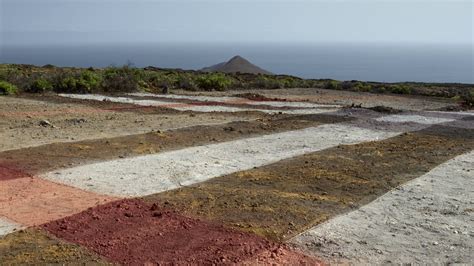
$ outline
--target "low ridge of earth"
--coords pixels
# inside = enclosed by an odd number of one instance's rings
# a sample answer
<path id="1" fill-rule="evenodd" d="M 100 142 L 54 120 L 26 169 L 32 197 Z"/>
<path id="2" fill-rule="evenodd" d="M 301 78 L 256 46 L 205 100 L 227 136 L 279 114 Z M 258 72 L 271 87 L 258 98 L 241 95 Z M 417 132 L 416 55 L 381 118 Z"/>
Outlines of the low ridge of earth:
<path id="1" fill-rule="evenodd" d="M 88 264 L 228 264 L 251 265 L 401 264 L 468 264 L 474 262 L 474 211 L 474 111 L 445 112 L 440 110 L 456 109 L 454 100 L 309 89 L 278 89 L 216 92 L 190 92 L 178 91 L 174 94 L 75 95 L 71 94 L 28 95 L 0 97 L 0 264 Z"/>

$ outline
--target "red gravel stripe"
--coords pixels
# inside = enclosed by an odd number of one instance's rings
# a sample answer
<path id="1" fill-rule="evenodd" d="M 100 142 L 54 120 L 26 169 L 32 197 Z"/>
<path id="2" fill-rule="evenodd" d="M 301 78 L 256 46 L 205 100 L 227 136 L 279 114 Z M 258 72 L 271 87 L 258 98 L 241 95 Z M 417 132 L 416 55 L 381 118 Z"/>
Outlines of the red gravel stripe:
<path id="1" fill-rule="evenodd" d="M 32 177 L 29 174 L 21 170 L 15 165 L 11 163 L 1 162 L 0 163 L 0 182 L 5 180 L 27 177 Z"/>
<path id="2" fill-rule="evenodd" d="M 117 200 L 117 198 L 99 195 L 71 187 L 32 177 L 24 177 L 22 178 L 13 178 L 6 180 L 0 180 L 0 217 L 5 217 L 22 225 L 31 226 L 42 224 L 78 213 L 92 207 L 112 201 Z"/>
<path id="3" fill-rule="evenodd" d="M 252 234 L 236 231 L 222 226 L 183 216 L 172 211 L 148 204 L 138 199 L 128 199 L 102 205 L 72 216 L 43 225 L 42 227 L 59 238 L 82 245 L 114 262 L 122 264 L 146 264 L 150 263 L 171 264 L 225 264 L 244 263 L 251 261 L 265 264 L 272 263 L 278 263 L 316 265 L 321 264 L 318 260 L 296 252 L 281 244 L 274 243 Z"/>

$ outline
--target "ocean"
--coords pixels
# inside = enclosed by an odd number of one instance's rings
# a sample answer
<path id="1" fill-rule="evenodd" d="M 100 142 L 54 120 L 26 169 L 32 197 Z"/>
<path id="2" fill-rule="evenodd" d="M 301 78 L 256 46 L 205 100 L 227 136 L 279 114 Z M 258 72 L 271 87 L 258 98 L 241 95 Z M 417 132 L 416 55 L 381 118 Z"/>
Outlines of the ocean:
<path id="1" fill-rule="evenodd" d="M 390 82 L 412 81 L 423 82 L 441 82 L 474 83 L 474 55 L 472 45 L 445 45 L 345 44 L 198 44 L 149 43 L 145 44 L 98 44 L 28 45 L 0 45 L 0 63 L 18 63 L 39 65 L 52 64 L 57 66 L 102 67 L 113 65 L 119 66 L 130 62 L 137 67 L 152 66 L 169 68 L 198 69 L 228 60 L 235 55 L 240 55 L 258 66 L 277 74 L 288 74 L 306 78 L 328 78 L 340 80 L 356 80 Z"/>

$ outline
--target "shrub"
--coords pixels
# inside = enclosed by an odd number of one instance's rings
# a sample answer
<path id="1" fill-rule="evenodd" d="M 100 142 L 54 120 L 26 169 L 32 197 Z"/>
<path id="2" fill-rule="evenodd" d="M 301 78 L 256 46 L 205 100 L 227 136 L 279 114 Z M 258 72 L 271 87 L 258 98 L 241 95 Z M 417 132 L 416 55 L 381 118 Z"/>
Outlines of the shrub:
<path id="1" fill-rule="evenodd" d="M 0 81 L 0 95 L 9 95 L 16 94 L 18 91 L 17 87 L 14 85 L 5 81 Z"/>
<path id="2" fill-rule="evenodd" d="M 50 81 L 43 78 L 38 78 L 40 79 L 36 79 L 31 86 L 27 91 L 30 92 L 37 93 L 41 93 L 47 91 L 49 91 L 53 89 L 53 85 Z"/>
<path id="3" fill-rule="evenodd" d="M 197 86 L 201 89 L 210 91 L 213 90 L 223 91 L 227 89 L 231 84 L 232 86 L 232 80 L 224 75 L 225 74 L 217 73 L 213 73 L 211 74 L 206 74 L 198 77 L 196 81 L 197 82 Z"/>
<path id="4" fill-rule="evenodd" d="M 197 86 L 193 79 L 191 77 L 182 75 L 179 75 L 177 80 L 176 83 L 176 87 L 180 88 L 181 89 L 194 91 L 197 90 Z"/>
<path id="5" fill-rule="evenodd" d="M 393 93 L 400 94 L 411 94 L 411 89 L 406 85 L 395 85 L 390 87 L 390 91 Z"/>
<path id="6" fill-rule="evenodd" d="M 110 67 L 105 70 L 102 85 L 103 90 L 107 92 L 115 92 L 113 91 L 122 92 L 131 92 L 139 90 L 140 86 L 139 81 L 143 79 L 144 74 L 141 70 L 127 66 L 124 66 L 120 68 L 114 67 Z"/>
<path id="7" fill-rule="evenodd" d="M 372 86 L 369 84 L 364 83 L 360 82 L 356 82 L 353 86 L 353 90 L 363 92 L 370 92 L 372 90 Z"/>
<path id="8" fill-rule="evenodd" d="M 474 89 L 470 89 L 470 90 L 466 92 L 466 93 L 461 96 L 462 101 L 463 99 L 464 104 L 470 107 L 474 107 Z"/>
<path id="9" fill-rule="evenodd" d="M 80 93 L 89 93 L 98 88 L 101 83 L 101 79 L 100 76 L 93 72 L 88 70 L 86 70 L 78 74 L 68 74 L 64 77 L 60 79 L 58 84 L 55 87 L 56 92 Z"/>
<path id="10" fill-rule="evenodd" d="M 335 80 L 330 80 L 332 81 L 329 81 L 325 84 L 323 88 L 326 89 L 335 90 L 337 90 L 341 89 L 341 83 Z"/>
<path id="11" fill-rule="evenodd" d="M 260 76 L 257 78 L 252 82 L 251 83 L 251 87 L 259 89 L 279 89 L 285 87 L 284 83 L 284 79 L 281 83 L 279 80 L 273 78 L 269 78 L 264 76 Z"/>

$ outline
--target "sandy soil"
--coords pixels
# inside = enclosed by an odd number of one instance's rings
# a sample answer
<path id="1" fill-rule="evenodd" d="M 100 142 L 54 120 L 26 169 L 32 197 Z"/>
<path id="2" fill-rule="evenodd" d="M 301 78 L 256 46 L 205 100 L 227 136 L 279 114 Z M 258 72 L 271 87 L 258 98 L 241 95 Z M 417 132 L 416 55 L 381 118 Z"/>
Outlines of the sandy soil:
<path id="1" fill-rule="evenodd" d="M 400 132 L 375 131 L 367 129 L 335 124 L 285 132 L 203 146 L 192 147 L 170 152 L 161 153 L 125 159 L 121 159 L 76 167 L 47 173 L 40 176 L 51 181 L 102 194 L 117 196 L 143 196 L 190 185 L 223 175 L 246 170 L 296 156 L 336 146 L 340 144 L 351 144 L 397 136 Z"/>
<path id="2" fill-rule="evenodd" d="M 389 139 L 354 145 L 344 145 L 294 158 L 258 168 L 212 179 L 204 183 L 150 196 L 146 200 L 159 203 L 166 203 L 191 215 L 218 221 L 239 229 L 256 233 L 275 239 L 285 239 L 347 210 L 367 203 L 402 183 L 422 175 L 438 164 L 474 148 L 474 133 L 467 130 L 440 127 L 436 126 L 419 132 L 408 133 Z M 448 137 L 455 134 L 459 137 L 455 138 Z"/>
<path id="3" fill-rule="evenodd" d="M 182 263 L 319 264 L 319 256 L 328 261 L 383 263 L 412 262 L 464 262 L 472 260 L 474 245 L 472 238 L 472 154 L 474 147 L 474 117 L 472 112 L 428 112 L 454 103 L 448 100 L 307 89 L 259 91 L 268 97 L 265 104 L 234 103 L 232 98 L 201 98 L 212 102 L 199 103 L 187 97 L 132 96 L 152 102 L 157 101 L 200 108 L 200 112 L 176 110 L 169 106 L 140 106 L 132 104 L 72 99 L 50 95 L 0 98 L 0 261 L 14 264 L 77 263 L 105 263 L 101 256 L 115 263 L 178 262 Z M 279 112 L 321 108 L 310 103 L 373 106 L 384 105 L 394 108 L 338 108 L 330 113 L 309 115 L 279 114 Z M 126 200 L 103 195 L 112 187 L 121 196 L 140 195 L 144 198 Z M 193 94 L 230 96 L 243 91 L 230 91 Z M 221 107 L 253 110 L 233 112 L 217 112 Z M 24 231 L 14 231 L 32 225 L 37 227 Z M 273 115 L 255 109 L 278 111 Z M 275 102 L 275 98 L 288 98 L 287 102 Z M 174 186 L 160 186 L 171 179 Z M 289 240 L 297 244 L 293 248 L 285 244 Z M 45 175 L 54 182 L 39 178 Z M 303 104 L 293 101 L 304 98 Z M 55 183 L 64 181 L 71 186 Z"/>
<path id="4" fill-rule="evenodd" d="M 22 177 L 26 174 L 33 175 L 70 167 L 77 165 L 132 157 L 143 155 L 176 150 L 187 147 L 204 145 L 288 131 L 329 123 L 349 122 L 353 119 L 349 117 L 323 115 L 309 115 L 290 117 L 281 115 L 263 118 L 257 120 L 233 122 L 218 125 L 186 127 L 179 129 L 160 132 L 156 131 L 143 134 L 132 134 L 120 137 L 101 139 L 78 141 L 66 143 L 54 143 L 41 146 L 6 151 L 0 152 L 0 179 Z"/>
<path id="5" fill-rule="evenodd" d="M 68 241 L 82 245 L 108 258 L 114 262 L 126 265 L 153 263 L 157 261 L 165 265 L 186 264 L 229 264 L 242 263 L 253 258 L 265 259 L 263 253 L 280 249 L 290 254 L 285 259 L 290 259 L 289 264 L 308 264 L 317 265 L 319 261 L 304 255 L 292 252 L 279 244 L 273 243 L 257 236 L 228 229 L 222 226 L 182 216 L 166 209 L 137 200 L 123 200 L 94 208 L 82 213 L 44 225 L 43 228 L 51 233 Z"/>
<path id="6" fill-rule="evenodd" d="M 219 92 L 193 92 L 178 90 L 172 90 L 176 94 L 212 96 L 231 96 L 236 94 L 253 93 L 265 96 L 265 97 L 283 99 L 294 101 L 306 101 L 315 103 L 326 104 L 349 105 L 353 104 L 357 105 L 361 104 L 363 107 L 386 106 L 398 109 L 418 111 L 423 110 L 434 110 L 449 106 L 456 106 L 455 102 L 444 99 L 436 99 L 429 97 L 375 94 L 362 92 L 357 92 L 341 91 L 307 88 L 301 88 L 297 89 L 286 89 L 264 90 L 243 90 Z"/>
<path id="7" fill-rule="evenodd" d="M 39 230 L 29 229 L 11 234 L 1 239 L 0 244 L 0 262 L 4 265 L 80 265 L 112 265 L 97 255 L 77 245 L 65 242 L 58 239 L 51 235 Z"/>
<path id="8" fill-rule="evenodd" d="M 471 264 L 474 260 L 474 254 L 472 248 L 474 235 L 472 210 L 474 193 L 474 151 L 459 156 L 442 164 L 419 178 L 399 187 L 360 209 L 338 217 L 295 238 L 293 242 L 309 251 L 335 263 L 345 262 L 371 264 L 402 264 L 406 263 L 425 264 L 441 264 L 464 263 Z"/>
<path id="9" fill-rule="evenodd" d="M 216 124 L 253 119 L 261 117 L 257 114 L 252 115 L 208 113 L 179 113 L 156 109 L 149 112 L 138 109 L 137 110 L 123 109 L 127 106 L 105 103 L 101 106 L 83 102 L 69 102 L 58 98 L 42 98 L 28 99 L 8 97 L 0 97 L 0 151 L 29 147 L 58 142 L 72 142 L 81 140 L 106 138 L 151 132 L 159 130 L 163 131 L 171 129 L 199 125 Z M 47 120 L 52 125 L 41 126 L 40 121 Z"/>

